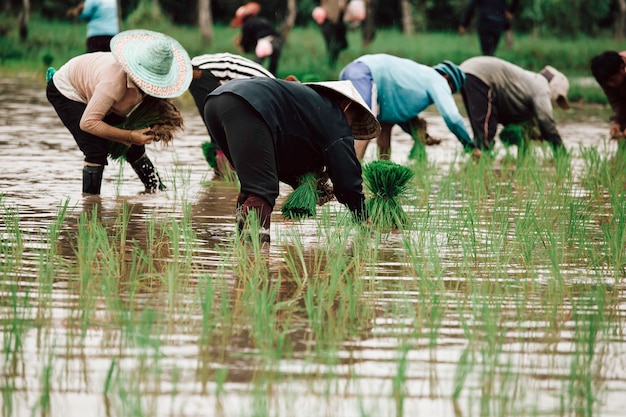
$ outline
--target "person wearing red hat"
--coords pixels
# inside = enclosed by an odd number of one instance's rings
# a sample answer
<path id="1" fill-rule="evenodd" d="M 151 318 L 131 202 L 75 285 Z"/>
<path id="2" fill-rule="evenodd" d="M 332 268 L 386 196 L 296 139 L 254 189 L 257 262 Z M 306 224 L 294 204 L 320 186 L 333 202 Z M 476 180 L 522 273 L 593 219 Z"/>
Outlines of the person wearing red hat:
<path id="1" fill-rule="evenodd" d="M 241 32 L 238 36 L 235 41 L 236 46 L 245 53 L 255 53 L 255 61 L 261 64 L 269 57 L 269 70 L 272 74 L 276 75 L 277 68 L 279 59 L 282 51 L 283 39 L 281 35 L 274 27 L 270 21 L 258 15 L 261 9 L 260 3 L 250 2 L 236 9 L 235 17 L 231 20 L 231 27 L 241 28 Z"/>

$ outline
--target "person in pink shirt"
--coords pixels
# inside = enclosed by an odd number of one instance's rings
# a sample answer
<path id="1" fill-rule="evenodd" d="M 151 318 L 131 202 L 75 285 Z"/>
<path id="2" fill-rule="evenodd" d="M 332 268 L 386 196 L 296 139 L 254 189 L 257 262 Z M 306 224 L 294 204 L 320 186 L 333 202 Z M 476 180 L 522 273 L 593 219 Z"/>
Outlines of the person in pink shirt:
<path id="1" fill-rule="evenodd" d="M 125 157 L 149 193 L 165 189 L 154 166 L 146 154 L 145 145 L 153 142 L 154 134 L 150 128 L 129 130 L 116 127 L 148 96 L 159 98 L 173 98 L 181 95 L 188 89 L 192 78 L 192 68 L 188 53 L 175 39 L 161 33 L 144 30 L 130 30 L 119 33 L 111 41 L 111 52 L 95 52 L 74 57 L 53 74 L 47 85 L 47 97 L 61 120 L 73 136 L 84 156 L 82 192 L 86 194 L 100 194 L 104 168 L 107 164 L 111 141 L 120 143 L 129 147 Z"/>

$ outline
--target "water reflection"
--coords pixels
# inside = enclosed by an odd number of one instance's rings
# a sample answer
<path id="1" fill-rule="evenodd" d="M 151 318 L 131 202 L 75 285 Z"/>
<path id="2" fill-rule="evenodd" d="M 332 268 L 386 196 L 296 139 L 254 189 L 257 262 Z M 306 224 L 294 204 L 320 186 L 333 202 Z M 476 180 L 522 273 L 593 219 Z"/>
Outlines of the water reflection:
<path id="1" fill-rule="evenodd" d="M 626 303 L 620 260 L 624 241 L 620 239 L 619 199 L 604 190 L 591 188 L 589 159 L 582 159 L 577 149 L 604 143 L 605 123 L 566 122 L 559 128 L 573 154 L 571 185 L 563 195 L 542 196 L 531 184 L 556 171 L 553 163 L 539 159 L 536 171 L 528 173 L 527 183 L 510 179 L 515 169 L 503 149 L 476 183 L 465 183 L 474 164 L 458 154 L 458 144 L 437 115 L 429 121 L 432 136 L 445 138 L 441 145 L 428 148 L 429 166 L 419 168 L 416 204 L 405 208 L 413 223 L 410 231 L 376 235 L 332 226 L 344 210 L 336 201 L 324 207 L 320 218 L 286 223 L 277 209 L 290 190 L 283 188 L 272 219 L 272 246 L 264 254 L 238 247 L 233 238 L 237 184 L 211 180 L 212 175 L 199 151 L 207 132 L 192 108 L 186 115 L 186 131 L 172 149 L 150 148 L 151 157 L 170 185 L 165 193 L 145 196 L 132 171 L 109 165 L 100 198 L 80 195 L 81 153 L 46 101 L 42 85 L 0 79 L 0 207 L 0 322 L 3 351 L 0 367 L 3 415 L 151 415 L 309 415 L 313 416 L 414 415 L 459 416 L 487 415 L 584 415 L 621 416 L 626 402 L 624 323 Z M 395 130 L 392 158 L 404 164 L 412 139 Z M 616 150 L 614 142 L 597 147 L 602 155 Z M 612 238 L 614 255 L 607 252 L 606 238 Z M 588 219 L 589 205 L 598 213 Z M 556 210 L 564 216 L 547 216 Z"/>

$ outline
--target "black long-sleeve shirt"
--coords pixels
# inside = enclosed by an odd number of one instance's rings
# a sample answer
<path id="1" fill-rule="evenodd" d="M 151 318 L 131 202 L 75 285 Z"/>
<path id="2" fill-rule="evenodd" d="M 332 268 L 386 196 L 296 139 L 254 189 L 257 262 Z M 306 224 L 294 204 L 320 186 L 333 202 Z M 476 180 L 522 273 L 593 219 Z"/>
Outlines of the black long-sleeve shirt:
<path id="1" fill-rule="evenodd" d="M 365 218 L 364 195 L 362 189 L 362 176 L 361 165 L 355 153 L 353 135 L 342 110 L 329 99 L 304 84 L 276 79 L 255 77 L 245 80 L 233 80 L 217 88 L 209 95 L 218 95 L 226 93 L 234 94 L 244 99 L 259 113 L 273 134 L 279 180 L 293 186 L 297 186 L 297 178 L 308 172 L 322 172 L 325 168 L 333 185 L 335 196 L 339 202 L 348 206 L 353 213 L 361 218 Z"/>

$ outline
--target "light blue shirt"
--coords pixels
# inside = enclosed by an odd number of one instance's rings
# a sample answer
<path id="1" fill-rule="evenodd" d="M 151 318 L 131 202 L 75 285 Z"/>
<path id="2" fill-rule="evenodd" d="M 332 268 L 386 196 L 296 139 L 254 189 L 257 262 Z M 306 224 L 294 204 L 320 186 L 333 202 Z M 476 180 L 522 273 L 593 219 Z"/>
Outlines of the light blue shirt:
<path id="1" fill-rule="evenodd" d="M 378 121 L 395 124 L 403 123 L 413 118 L 432 104 L 436 105 L 438 111 L 444 120 L 448 128 L 464 146 L 472 144 L 471 138 L 465 126 L 464 121 L 457 107 L 447 80 L 433 68 L 411 60 L 386 54 L 372 54 L 362 56 L 356 59 L 368 66 L 377 89 L 379 112 Z"/>
<path id="2" fill-rule="evenodd" d="M 119 32 L 119 28 L 117 8 L 117 0 L 85 0 L 84 7 L 82 12 L 79 16 L 80 19 L 87 21 L 87 36 L 88 38 L 96 36 L 114 36 Z"/>

